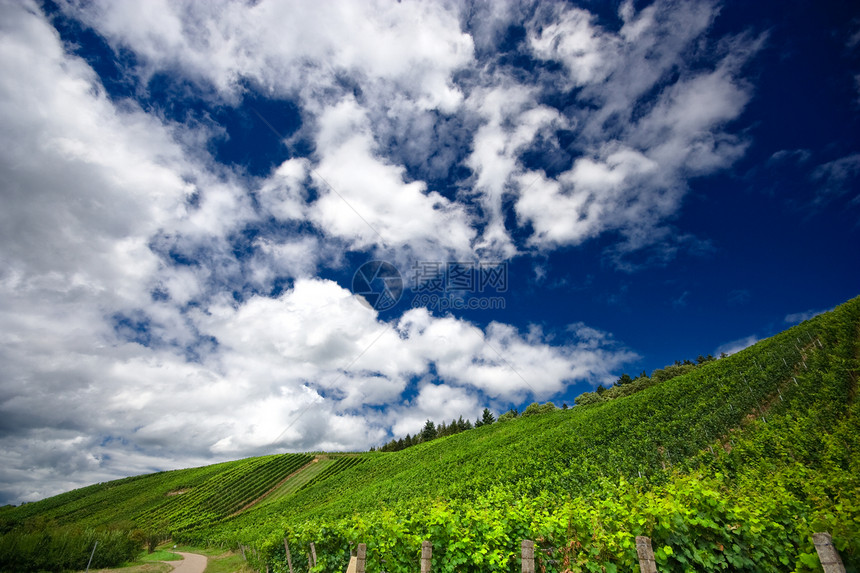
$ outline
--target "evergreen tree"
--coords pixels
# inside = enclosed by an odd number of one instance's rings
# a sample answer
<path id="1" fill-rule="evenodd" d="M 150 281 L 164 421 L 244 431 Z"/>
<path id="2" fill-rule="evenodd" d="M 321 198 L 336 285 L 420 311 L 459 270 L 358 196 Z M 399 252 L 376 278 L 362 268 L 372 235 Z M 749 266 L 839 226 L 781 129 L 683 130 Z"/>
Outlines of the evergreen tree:
<path id="1" fill-rule="evenodd" d="M 492 412 L 488 408 L 484 408 L 481 419 L 482 425 L 487 425 L 491 424 L 495 422 L 495 418 Z"/>
<path id="2" fill-rule="evenodd" d="M 428 418 L 420 435 L 421 437 L 421 442 L 429 442 L 437 437 L 437 432 L 435 424 L 430 420 Z"/>
<path id="3" fill-rule="evenodd" d="M 436 437 L 443 437 L 449 434 L 449 428 L 444 421 L 443 422 L 439 424 L 436 428 Z"/>

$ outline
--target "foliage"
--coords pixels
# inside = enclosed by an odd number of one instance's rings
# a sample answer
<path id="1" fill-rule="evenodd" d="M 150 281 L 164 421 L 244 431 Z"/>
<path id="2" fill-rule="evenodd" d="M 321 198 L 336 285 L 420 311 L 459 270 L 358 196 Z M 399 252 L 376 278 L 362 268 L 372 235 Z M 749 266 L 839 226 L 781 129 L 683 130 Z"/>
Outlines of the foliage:
<path id="1" fill-rule="evenodd" d="M 542 405 L 536 402 L 529 405 L 523 413 L 521 417 L 526 417 L 530 416 L 539 415 L 551 412 L 557 409 L 552 402 L 548 402 Z"/>
<path id="2" fill-rule="evenodd" d="M 518 411 L 512 408 L 512 409 L 505 413 L 499 416 L 497 421 L 501 423 L 502 422 L 507 422 L 511 420 L 516 419 L 519 415 Z"/>
<path id="3" fill-rule="evenodd" d="M 84 529 L 76 527 L 50 527 L 42 529 L 28 531 L 23 529 L 9 532 L 0 537 L 0 570 L 22 572 L 80 570 L 85 569 L 92 553 L 92 568 L 98 568 L 116 566 L 133 559 L 140 550 L 140 544 L 132 538 L 131 533 L 126 530 L 104 530 Z"/>

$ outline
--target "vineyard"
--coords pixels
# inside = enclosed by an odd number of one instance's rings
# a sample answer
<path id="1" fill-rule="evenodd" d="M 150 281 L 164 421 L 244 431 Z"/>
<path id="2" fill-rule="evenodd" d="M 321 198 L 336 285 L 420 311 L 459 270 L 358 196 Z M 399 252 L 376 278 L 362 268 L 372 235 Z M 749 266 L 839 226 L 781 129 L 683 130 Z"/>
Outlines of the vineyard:
<path id="1" fill-rule="evenodd" d="M 130 521 L 138 528 L 168 532 L 215 522 L 228 517 L 265 494 L 284 478 L 310 462 L 315 456 L 306 454 L 285 454 L 242 460 L 193 469 L 170 471 L 94 485 L 31 504 L 0 514 L 5 531 L 15 523 L 36 517 L 63 525 L 70 524 L 94 527 Z"/>
<path id="2" fill-rule="evenodd" d="M 856 299 L 725 359 L 708 362 L 685 374 L 613 400 L 496 423 L 389 453 L 276 455 L 99 484 L 0 513 L 4 532 L 37 519 L 96 527 L 128 519 L 138 527 L 163 531 L 184 544 L 250 547 L 247 558 L 258 570 L 286 571 L 285 538 L 300 572 L 307 569 L 309 543 L 316 544 L 317 571 L 345 570 L 352 547 L 366 542 L 368 571 L 413 571 L 425 539 L 433 543 L 433 571 L 516 571 L 520 540 L 534 539 L 541 572 L 636 570 L 635 536 L 650 536 L 660 571 L 817 571 L 812 532 L 829 531 L 849 570 L 860 566 L 860 408 L 857 398 L 860 299 Z"/>

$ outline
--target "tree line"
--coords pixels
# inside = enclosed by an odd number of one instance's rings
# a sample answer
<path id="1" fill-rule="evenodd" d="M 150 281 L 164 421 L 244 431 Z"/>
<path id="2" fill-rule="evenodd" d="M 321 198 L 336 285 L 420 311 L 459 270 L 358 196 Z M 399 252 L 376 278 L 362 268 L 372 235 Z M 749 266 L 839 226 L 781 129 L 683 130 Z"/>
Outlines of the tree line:
<path id="1" fill-rule="evenodd" d="M 431 441 L 437 438 L 452 435 L 486 425 L 490 425 L 496 421 L 495 416 L 488 408 L 484 408 L 482 415 L 477 418 L 474 424 L 468 420 L 464 420 L 462 416 L 457 419 L 452 419 L 449 425 L 444 422 L 438 424 L 428 419 L 422 429 L 413 435 L 407 434 L 404 438 L 394 439 L 380 447 L 378 451 L 387 452 L 399 451 L 411 446 Z M 369 451 L 377 451 L 373 447 Z"/>
<path id="2" fill-rule="evenodd" d="M 497 420 L 495 416 L 488 408 L 484 408 L 482 415 L 477 418 L 474 424 L 460 416 L 457 420 L 453 418 L 450 424 L 443 423 L 436 425 L 433 421 L 428 419 L 422 429 L 414 435 L 408 434 L 403 438 L 393 439 L 379 448 L 378 451 L 386 452 L 396 452 L 415 445 L 431 441 L 437 438 L 453 435 L 458 433 L 498 422 L 505 422 L 518 417 L 527 417 L 533 415 L 541 414 L 559 409 L 551 402 L 540 404 L 536 402 L 528 406 L 521 415 L 515 407 L 500 415 Z M 567 404 L 563 404 L 563 409 L 568 409 Z M 373 446 L 369 451 L 377 451 Z"/>
<path id="3" fill-rule="evenodd" d="M 575 404 L 579 406 L 602 402 L 629 395 L 649 387 L 682 375 L 704 364 L 717 360 L 714 356 L 708 354 L 707 356 L 699 355 L 695 362 L 688 359 L 677 361 L 660 369 L 655 369 L 649 377 L 645 371 L 634 378 L 625 372 L 611 387 L 607 388 L 601 383 L 594 392 L 586 392 L 576 397 Z M 722 353 L 719 358 L 725 358 L 726 354 Z"/>

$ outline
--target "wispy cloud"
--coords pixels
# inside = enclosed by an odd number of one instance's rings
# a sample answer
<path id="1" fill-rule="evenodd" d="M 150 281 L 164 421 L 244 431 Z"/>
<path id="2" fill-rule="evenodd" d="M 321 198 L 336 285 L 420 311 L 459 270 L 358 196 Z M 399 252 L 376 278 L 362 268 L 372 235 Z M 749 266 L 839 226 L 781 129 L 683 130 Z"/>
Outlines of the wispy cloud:
<path id="1" fill-rule="evenodd" d="M 805 321 L 825 312 L 827 312 L 832 309 L 823 309 L 821 310 L 808 310 L 803 312 L 793 313 L 786 315 L 783 321 L 788 324 L 797 324 Z"/>
<path id="2" fill-rule="evenodd" d="M 733 289 L 729 294 L 727 298 L 727 304 L 730 306 L 738 306 L 746 304 L 749 302 L 752 296 L 751 292 L 747 289 Z"/>
<path id="3" fill-rule="evenodd" d="M 811 173 L 811 178 L 818 186 L 816 198 L 816 204 L 823 204 L 846 195 L 854 195 L 848 197 L 849 202 L 856 203 L 860 198 L 860 191 L 858 191 L 856 183 L 860 177 L 860 154 L 855 153 L 820 165 Z"/>
<path id="4" fill-rule="evenodd" d="M 760 340 L 760 338 L 754 335 L 749 335 L 749 336 L 728 342 L 725 343 L 719 346 L 715 349 L 714 354 L 718 356 L 724 353 L 730 355 L 738 352 L 754 344 Z"/>

